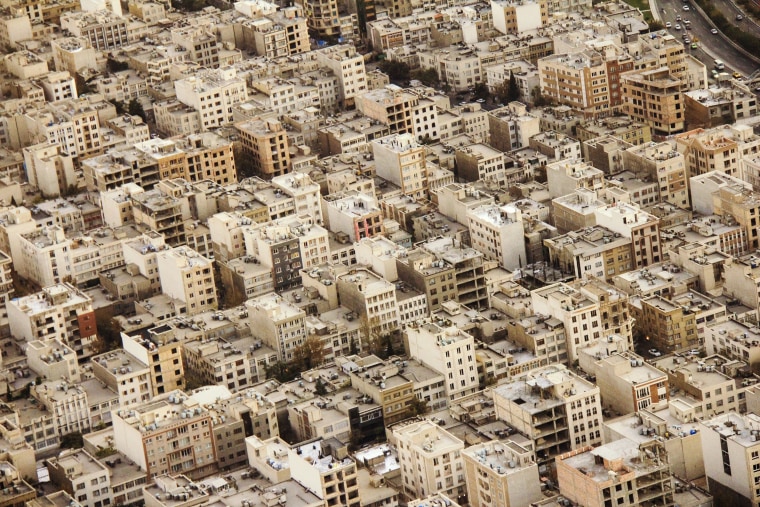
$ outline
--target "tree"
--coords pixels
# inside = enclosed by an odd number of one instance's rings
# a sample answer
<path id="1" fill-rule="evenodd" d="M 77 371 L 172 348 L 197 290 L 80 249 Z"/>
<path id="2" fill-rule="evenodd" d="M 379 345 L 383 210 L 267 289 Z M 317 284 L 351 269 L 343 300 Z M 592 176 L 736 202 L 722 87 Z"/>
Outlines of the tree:
<path id="1" fill-rule="evenodd" d="M 359 331 L 362 338 L 362 350 L 378 356 L 382 354 L 385 344 L 383 337 L 380 333 L 380 323 L 378 317 L 373 317 L 372 319 L 368 319 L 366 315 L 362 315 L 360 322 Z"/>
<path id="2" fill-rule="evenodd" d="M 145 111 L 141 103 L 136 99 L 131 99 L 128 105 L 128 113 L 132 116 L 138 116 L 145 120 L 146 120 L 146 116 Z"/>
<path id="3" fill-rule="evenodd" d="M 78 432 L 74 432 L 62 436 L 60 442 L 60 448 L 65 449 L 76 449 L 81 448 L 84 446 L 82 434 Z"/>
<path id="4" fill-rule="evenodd" d="M 325 384 L 320 377 L 318 377 L 315 384 L 315 393 L 320 396 L 323 396 L 328 394 L 327 386 Z"/>
<path id="5" fill-rule="evenodd" d="M 129 69 L 129 65 L 127 62 L 113 59 L 110 55 L 107 59 L 107 68 L 108 72 L 113 73 L 123 71 Z"/>
<path id="6" fill-rule="evenodd" d="M 321 365 L 324 361 L 325 355 L 323 342 L 317 335 L 310 335 L 304 340 L 302 344 L 298 345 L 294 350 L 292 363 L 301 371 L 308 370 Z"/>
<path id="7" fill-rule="evenodd" d="M 428 406 L 427 401 L 417 398 L 415 395 L 409 405 L 409 409 L 412 416 L 418 416 L 426 414 L 430 410 Z"/>
<path id="8" fill-rule="evenodd" d="M 476 84 L 473 91 L 474 95 L 476 99 L 488 100 L 490 97 L 490 93 L 486 84 L 481 82 Z"/>
<path id="9" fill-rule="evenodd" d="M 429 68 L 425 69 L 418 69 L 412 72 L 411 78 L 418 80 L 426 86 L 437 87 L 440 82 L 437 71 L 433 68 Z"/>
<path id="10" fill-rule="evenodd" d="M 513 72 L 510 70 L 510 75 L 508 83 L 506 100 L 505 104 L 514 101 L 519 100 L 521 96 L 521 92 L 516 79 Z"/>
<path id="11" fill-rule="evenodd" d="M 539 107 L 544 106 L 551 105 L 552 103 L 551 99 L 545 98 L 541 92 L 540 87 L 536 86 L 531 92 L 531 96 L 534 105 Z"/>
<path id="12" fill-rule="evenodd" d="M 392 60 L 382 60 L 379 65 L 380 70 L 387 74 L 390 80 L 398 82 L 403 81 L 409 81 L 410 77 L 410 69 L 409 65 L 403 62 Z"/>

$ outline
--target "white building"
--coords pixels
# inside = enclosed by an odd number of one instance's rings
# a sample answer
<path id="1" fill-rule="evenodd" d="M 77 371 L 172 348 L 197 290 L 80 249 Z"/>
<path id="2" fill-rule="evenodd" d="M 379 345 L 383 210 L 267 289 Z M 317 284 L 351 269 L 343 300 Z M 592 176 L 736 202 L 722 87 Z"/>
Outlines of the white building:
<path id="1" fill-rule="evenodd" d="M 444 375 L 446 384 L 446 392 L 449 400 L 453 401 L 478 391 L 479 385 L 477 366 L 475 356 L 475 342 L 473 336 L 454 326 L 444 328 L 428 320 L 423 320 L 417 324 L 413 323 L 406 328 L 406 339 L 410 357 L 414 358 L 430 368 Z"/>
<path id="2" fill-rule="evenodd" d="M 157 265 L 161 286 L 161 291 L 165 294 L 186 304 L 188 316 L 217 308 L 217 301 L 216 290 L 213 273 L 212 261 L 202 256 L 186 245 L 159 252 L 157 256 Z"/>
<path id="3" fill-rule="evenodd" d="M 212 128 L 228 125 L 233 122 L 232 106 L 247 100 L 247 91 L 245 80 L 237 76 L 236 70 L 232 67 L 221 69 L 207 69 L 199 72 L 192 76 L 175 81 L 176 96 L 179 101 L 195 109 L 200 117 L 201 127 L 204 131 Z"/>
<path id="4" fill-rule="evenodd" d="M 424 497 L 436 492 L 444 493 L 448 496 L 456 498 L 465 493 L 465 477 L 463 460 L 461 454 L 464 449 L 464 443 L 439 425 L 429 420 L 412 419 L 391 427 L 389 433 L 389 441 L 396 445 L 404 489 L 409 496 L 417 498 Z"/>
<path id="5" fill-rule="evenodd" d="M 502 267 L 511 270 L 518 269 L 527 263 L 522 216 L 521 209 L 508 204 L 500 207 L 495 205 L 484 205 L 467 211 L 472 247 L 483 253 L 487 259 L 498 261 Z"/>

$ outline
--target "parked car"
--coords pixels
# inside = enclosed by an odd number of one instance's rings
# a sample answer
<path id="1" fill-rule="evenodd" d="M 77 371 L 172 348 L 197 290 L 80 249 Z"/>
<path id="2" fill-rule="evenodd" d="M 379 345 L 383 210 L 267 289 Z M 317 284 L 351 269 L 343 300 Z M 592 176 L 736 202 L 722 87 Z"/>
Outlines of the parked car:
<path id="1" fill-rule="evenodd" d="M 689 11 L 690 9 L 688 5 L 684 5 L 683 8 L 684 11 Z"/>
<path id="2" fill-rule="evenodd" d="M 668 29 L 672 27 L 672 23 L 670 22 L 666 22 L 666 28 L 668 28 Z"/>
<path id="3" fill-rule="evenodd" d="M 739 21 L 743 20 L 743 15 L 739 14 L 736 15 L 736 20 Z"/>
<path id="4" fill-rule="evenodd" d="M 662 354 L 658 349 L 654 348 L 653 349 L 649 349 L 648 352 L 651 356 L 656 357 L 660 357 Z"/>
<path id="5" fill-rule="evenodd" d="M 712 35 L 718 34 L 718 30 L 715 28 L 711 29 L 711 31 Z"/>

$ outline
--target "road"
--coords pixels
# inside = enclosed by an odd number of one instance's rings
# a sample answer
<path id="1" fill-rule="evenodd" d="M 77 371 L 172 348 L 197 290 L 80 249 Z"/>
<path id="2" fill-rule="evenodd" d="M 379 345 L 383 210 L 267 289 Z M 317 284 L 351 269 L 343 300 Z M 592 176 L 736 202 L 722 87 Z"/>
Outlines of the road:
<path id="1" fill-rule="evenodd" d="M 760 37 L 760 27 L 742 11 L 742 9 L 732 0 L 711 0 L 716 8 L 725 15 L 729 22 L 737 26 L 744 31 Z M 742 15 L 744 19 L 741 22 L 736 19 L 736 15 Z"/>
<path id="2" fill-rule="evenodd" d="M 705 64 L 709 72 L 713 67 L 713 62 L 716 58 L 724 61 L 726 65 L 726 71 L 730 72 L 737 71 L 746 76 L 750 75 L 758 68 L 758 64 L 736 50 L 728 40 L 721 34 L 713 34 L 709 31 L 714 27 L 693 8 L 687 12 L 682 10 L 684 3 L 680 0 L 656 0 L 662 22 L 671 22 L 673 26 L 668 31 L 682 41 L 683 24 L 676 21 L 678 15 L 691 21 L 690 35 L 692 39 L 696 37 L 699 41 L 699 48 L 693 51 L 689 46 L 686 50 Z M 677 22 L 682 27 L 681 31 L 674 29 Z M 721 0 L 729 2 L 731 0 Z"/>

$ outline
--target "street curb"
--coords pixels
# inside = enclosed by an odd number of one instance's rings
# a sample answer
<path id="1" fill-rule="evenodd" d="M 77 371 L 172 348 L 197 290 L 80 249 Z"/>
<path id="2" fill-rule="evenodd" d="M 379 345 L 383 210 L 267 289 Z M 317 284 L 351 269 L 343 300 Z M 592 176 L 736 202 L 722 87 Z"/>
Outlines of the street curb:
<path id="1" fill-rule="evenodd" d="M 760 58 L 759 58 L 738 45 L 721 31 L 718 30 L 720 36 L 722 37 L 732 46 L 747 57 L 753 60 L 755 63 L 760 64 Z M 709 25 L 716 29 L 717 29 L 711 18 L 709 18 L 699 5 L 695 2 L 691 2 L 691 8 L 698 10 L 699 14 L 707 21 Z"/>

